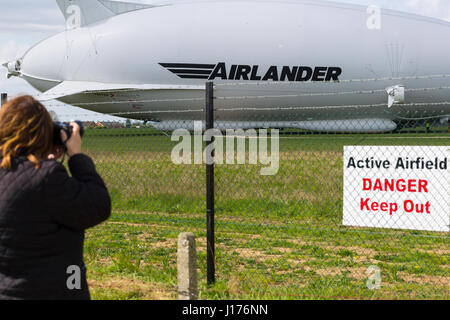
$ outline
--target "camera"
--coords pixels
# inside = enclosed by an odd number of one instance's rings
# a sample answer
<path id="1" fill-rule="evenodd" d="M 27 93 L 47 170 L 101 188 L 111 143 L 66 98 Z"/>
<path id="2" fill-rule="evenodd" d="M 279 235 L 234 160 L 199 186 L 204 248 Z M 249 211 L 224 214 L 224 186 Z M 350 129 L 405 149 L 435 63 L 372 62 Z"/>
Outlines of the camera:
<path id="1" fill-rule="evenodd" d="M 63 146 L 64 144 L 62 140 L 61 141 L 61 136 L 60 131 L 62 130 L 66 133 L 67 137 L 67 139 L 70 139 L 73 130 L 69 123 L 61 122 L 54 122 L 54 137 L 53 144 L 56 145 Z M 84 127 L 82 122 L 80 121 L 73 121 L 78 124 L 80 128 L 80 136 L 83 137 L 84 133 Z"/>

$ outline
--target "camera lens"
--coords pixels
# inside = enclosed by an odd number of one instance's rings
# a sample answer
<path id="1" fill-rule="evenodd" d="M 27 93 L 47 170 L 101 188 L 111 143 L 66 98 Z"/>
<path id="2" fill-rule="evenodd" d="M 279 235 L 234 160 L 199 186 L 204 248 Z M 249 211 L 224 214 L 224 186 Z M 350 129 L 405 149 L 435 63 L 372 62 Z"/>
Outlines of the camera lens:
<path id="1" fill-rule="evenodd" d="M 54 122 L 54 136 L 53 143 L 54 145 L 63 146 L 64 144 L 62 140 L 61 139 L 61 135 L 60 133 L 62 129 L 66 134 L 68 139 L 70 139 L 73 130 L 69 123 L 59 122 Z M 83 137 L 84 133 L 84 126 L 82 122 L 78 120 L 77 121 L 73 121 L 75 122 L 79 125 L 80 129 L 80 136 Z"/>

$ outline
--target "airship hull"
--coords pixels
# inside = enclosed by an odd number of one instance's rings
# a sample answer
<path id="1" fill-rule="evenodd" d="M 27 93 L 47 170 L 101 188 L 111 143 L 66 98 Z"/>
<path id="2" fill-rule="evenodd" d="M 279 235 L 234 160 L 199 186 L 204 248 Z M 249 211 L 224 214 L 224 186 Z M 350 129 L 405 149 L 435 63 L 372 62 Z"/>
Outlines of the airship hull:
<path id="1" fill-rule="evenodd" d="M 160 121 L 203 119 L 204 90 L 186 89 L 187 85 L 201 87 L 208 81 L 214 81 L 218 121 L 244 122 L 255 121 L 291 125 L 308 121 L 334 121 L 354 119 L 373 120 L 374 131 L 391 131 L 393 120 L 448 117 L 450 110 L 450 77 L 438 76 L 450 74 L 450 47 L 445 40 L 450 34 L 450 23 L 433 19 L 391 11 L 382 11 L 378 28 L 367 25 L 371 15 L 365 7 L 318 1 L 211 1 L 150 8 L 121 14 L 90 25 L 63 32 L 38 44 L 24 56 L 21 68 L 22 76 L 39 90 L 46 91 L 65 81 L 123 84 L 127 89 L 119 88 L 96 91 L 84 90 L 69 95 L 57 96 L 61 101 L 95 111 L 129 118 Z M 405 89 L 404 102 L 388 105 L 388 88 L 399 85 Z M 159 89 L 147 89 L 132 90 L 129 85 L 161 85 Z M 344 128 L 351 129 L 352 124 L 348 123 Z"/>

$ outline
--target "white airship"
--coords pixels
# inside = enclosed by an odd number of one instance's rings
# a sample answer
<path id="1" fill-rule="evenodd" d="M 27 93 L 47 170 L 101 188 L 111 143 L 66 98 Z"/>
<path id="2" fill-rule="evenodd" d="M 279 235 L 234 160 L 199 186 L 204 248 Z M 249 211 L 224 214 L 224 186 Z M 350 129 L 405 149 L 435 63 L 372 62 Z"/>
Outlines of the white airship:
<path id="1" fill-rule="evenodd" d="M 436 19 L 376 8 L 315 0 L 213 0 L 154 5 L 146 5 L 103 0 L 56 0 L 67 21 L 67 30 L 44 40 L 32 47 L 20 59 L 4 64 L 8 69 L 8 77 L 19 76 L 43 93 L 39 99 L 43 101 L 54 99 L 92 111 L 157 122 L 162 129 L 177 120 L 177 126 L 204 119 L 205 82 L 212 81 L 215 85 L 216 126 L 233 128 L 266 127 L 290 127 L 322 131 L 365 132 L 382 132 L 394 130 L 399 125 L 422 119 L 448 120 L 450 112 L 450 46 L 447 40 L 450 35 L 450 23 Z"/>

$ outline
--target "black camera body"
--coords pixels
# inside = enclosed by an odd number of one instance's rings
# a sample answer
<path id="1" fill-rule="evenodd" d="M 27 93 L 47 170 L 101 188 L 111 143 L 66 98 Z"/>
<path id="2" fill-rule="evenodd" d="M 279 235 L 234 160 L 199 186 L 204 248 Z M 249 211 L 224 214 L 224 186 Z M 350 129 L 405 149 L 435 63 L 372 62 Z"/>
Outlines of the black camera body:
<path id="1" fill-rule="evenodd" d="M 53 144 L 56 146 L 63 146 L 64 142 L 61 140 L 61 136 L 60 131 L 62 130 L 66 133 L 67 137 L 67 139 L 70 139 L 73 130 L 69 123 L 61 122 L 54 122 L 54 137 Z M 83 137 L 84 133 L 84 127 L 82 122 L 80 121 L 73 121 L 76 122 L 80 127 L 80 136 Z"/>

